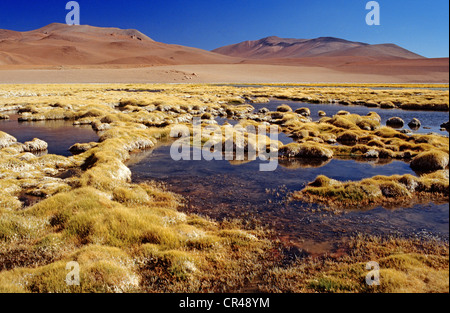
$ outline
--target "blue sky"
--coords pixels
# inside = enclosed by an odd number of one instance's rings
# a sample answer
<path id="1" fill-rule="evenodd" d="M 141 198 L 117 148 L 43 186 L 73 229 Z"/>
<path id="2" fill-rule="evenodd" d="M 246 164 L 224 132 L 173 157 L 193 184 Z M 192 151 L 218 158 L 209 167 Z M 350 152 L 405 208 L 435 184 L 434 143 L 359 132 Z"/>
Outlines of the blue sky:
<path id="1" fill-rule="evenodd" d="M 310 38 L 330 36 L 374 44 L 383 43 L 395 43 L 407 49 L 428 57 L 449 57 L 449 0 L 379 0 L 381 11 L 381 26 L 367 26 L 365 22 L 367 11 L 365 7 L 368 0 L 244 0 L 110 0 L 106 1 L 94 0 L 79 0 L 81 11 L 81 24 L 106 27 L 135 28 L 157 41 L 196 47 L 209 50 L 222 46 L 248 40 L 254 40 L 273 35 L 291 38 Z M 9 29 L 23 31 L 35 29 L 54 22 L 65 23 L 67 0 L 0 0 L 0 29 Z"/>

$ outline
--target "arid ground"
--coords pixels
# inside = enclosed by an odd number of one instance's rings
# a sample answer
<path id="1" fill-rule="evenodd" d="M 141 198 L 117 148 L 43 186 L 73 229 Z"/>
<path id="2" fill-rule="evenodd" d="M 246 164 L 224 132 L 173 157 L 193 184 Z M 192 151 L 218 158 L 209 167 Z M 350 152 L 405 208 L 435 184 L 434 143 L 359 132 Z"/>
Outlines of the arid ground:
<path id="1" fill-rule="evenodd" d="M 328 37 L 305 40 L 270 37 L 256 41 L 246 42 L 209 51 L 188 47 L 157 42 L 136 30 L 126 30 L 114 28 L 101 28 L 84 25 L 78 26 L 70 26 L 54 23 L 33 31 L 23 32 L 0 30 L 0 83 L 217 83 L 324 83 L 449 83 L 449 58 L 428 59 L 393 44 L 372 45 Z"/>
<path id="2" fill-rule="evenodd" d="M 425 64 L 408 63 L 399 65 L 386 62 L 376 65 L 364 64 L 338 68 L 318 66 L 313 64 L 295 66 L 255 64 L 221 64 L 146 66 L 122 66 L 118 68 L 105 67 L 63 66 L 56 68 L 0 66 L 0 83 L 251 83 L 308 83 L 312 82 L 321 83 L 448 83 L 448 60 L 420 61 Z"/>

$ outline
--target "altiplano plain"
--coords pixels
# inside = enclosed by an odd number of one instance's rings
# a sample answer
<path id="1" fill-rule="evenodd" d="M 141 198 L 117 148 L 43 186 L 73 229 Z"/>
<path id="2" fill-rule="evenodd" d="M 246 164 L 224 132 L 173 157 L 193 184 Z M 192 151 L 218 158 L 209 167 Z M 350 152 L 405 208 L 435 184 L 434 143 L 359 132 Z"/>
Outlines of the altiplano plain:
<path id="1" fill-rule="evenodd" d="M 215 123 L 216 117 L 225 117 L 244 126 L 273 124 L 296 141 L 286 145 L 277 142 L 279 157 L 299 160 L 365 157 L 370 163 L 372 151 L 381 159 L 395 159 L 424 164 L 425 174 L 375 178 L 370 182 L 339 182 L 321 176 L 293 197 L 339 203 L 381 204 L 402 200 L 412 203 L 425 199 L 448 202 L 448 137 L 432 134 L 406 134 L 382 125 L 377 113 L 362 116 L 343 111 L 313 122 L 305 110 L 293 112 L 287 105 L 273 111 L 251 112 L 258 103 L 267 103 L 271 98 L 322 103 L 351 101 L 360 105 L 391 105 L 448 111 L 448 91 L 433 90 L 418 86 L 414 89 L 387 90 L 362 87 L 242 87 L 203 85 L 123 85 L 3 85 L 0 94 L 2 117 L 7 118 L 8 111 L 19 112 L 21 121 L 70 120 L 75 125 L 91 125 L 99 137 L 99 142 L 81 143 L 73 147 L 74 156 L 36 155 L 29 152 L 45 150 L 46 146 L 17 143 L 14 137 L 0 132 L 1 176 L 1 218 L 0 222 L 1 253 L 0 289 L 6 292 L 228 292 L 250 288 L 254 291 L 283 292 L 345 291 L 349 292 L 448 291 L 448 242 L 439 239 L 367 236 L 360 234 L 336 249 L 331 255 L 305 256 L 292 262 L 285 247 L 270 234 L 270 229 L 228 220 L 218 221 L 181 211 L 183 199 L 156 182 L 134 183 L 126 161 L 140 151 L 153 148 L 168 138 L 173 125 L 189 125 L 193 117 L 202 116 L 202 128 Z M 384 267 L 382 274 L 387 283 L 373 290 L 363 282 L 366 255 L 376 255 Z M 65 273 L 66 262 L 75 259 L 84 269 L 82 286 L 67 286 L 59 277 Z M 262 140 L 268 145 L 271 141 L 245 132 L 245 144 L 249 146 Z M 228 138 L 206 133 L 200 142 L 226 142 Z M 21 194 L 39 196 L 42 200 L 31 206 L 24 205 Z"/>
<path id="2" fill-rule="evenodd" d="M 426 58 L 393 44 L 369 44 L 331 37 L 300 39 L 271 37 L 229 45 L 211 51 L 157 42 L 137 30 L 54 23 L 39 29 L 23 32 L 0 30 L 0 293 L 76 293 L 80 292 L 173 293 L 250 292 L 285 293 L 348 292 L 352 293 L 449 292 L 448 198 L 449 191 L 449 58 Z M 169 157 L 173 143 L 183 140 L 192 150 L 223 156 L 230 145 L 234 156 L 244 150 L 245 159 L 179 161 Z M 258 162 L 250 157 L 250 150 L 260 155 L 274 154 L 278 169 L 272 176 L 255 173 Z M 380 285 L 367 285 L 367 262 L 377 260 L 382 278 Z M 65 279 L 69 262 L 75 262 L 81 267 L 81 284 L 69 285 Z M 87 140 L 73 143 L 76 131 L 82 129 Z M 276 138 L 268 132 L 276 128 Z"/>

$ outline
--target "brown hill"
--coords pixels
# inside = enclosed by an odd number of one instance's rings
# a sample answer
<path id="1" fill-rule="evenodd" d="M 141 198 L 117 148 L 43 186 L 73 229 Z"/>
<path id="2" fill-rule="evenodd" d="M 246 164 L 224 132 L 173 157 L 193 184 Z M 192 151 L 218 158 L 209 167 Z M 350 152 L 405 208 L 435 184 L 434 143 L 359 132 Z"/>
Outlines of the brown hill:
<path id="1" fill-rule="evenodd" d="M 213 64 L 234 63 L 240 61 L 230 57 L 199 49 L 156 42 L 139 31 L 130 29 L 126 30 L 115 28 L 102 28 L 85 25 L 73 26 L 55 23 L 36 30 L 25 32 L 19 32 L 7 30 L 0 30 L 0 65 L 84 65 L 107 64 L 135 64 L 158 65 L 189 64 L 209 63 Z"/>
<path id="2" fill-rule="evenodd" d="M 393 44 L 372 45 L 365 43 L 348 41 L 343 39 L 328 37 L 322 37 L 314 39 L 287 39 L 276 37 L 268 37 L 260 40 L 252 41 L 247 41 L 223 47 L 213 50 L 214 52 L 229 56 L 253 59 L 283 59 L 287 58 L 291 59 L 311 57 L 323 57 L 327 56 L 332 57 L 341 57 L 345 56 L 352 57 L 361 57 L 378 60 L 389 59 L 419 59 L 423 57 Z"/>
<path id="3" fill-rule="evenodd" d="M 364 57 L 381 60 L 396 59 L 421 59 L 425 58 L 421 56 L 394 44 L 380 44 L 376 45 L 367 45 L 341 50 L 328 52 L 317 56 L 343 56 Z"/>
<path id="4" fill-rule="evenodd" d="M 199 49 L 156 42 L 139 31 L 87 26 L 70 26 L 63 24 L 51 24 L 40 29 L 26 32 L 20 32 L 9 30 L 0 30 L 0 83 L 101 82 L 394 82 L 398 83 L 427 82 L 448 83 L 449 58 L 427 59 L 392 44 L 372 45 L 328 37 L 313 39 L 283 39 L 276 37 L 270 37 L 257 41 L 250 41 L 217 49 L 212 52 Z"/>

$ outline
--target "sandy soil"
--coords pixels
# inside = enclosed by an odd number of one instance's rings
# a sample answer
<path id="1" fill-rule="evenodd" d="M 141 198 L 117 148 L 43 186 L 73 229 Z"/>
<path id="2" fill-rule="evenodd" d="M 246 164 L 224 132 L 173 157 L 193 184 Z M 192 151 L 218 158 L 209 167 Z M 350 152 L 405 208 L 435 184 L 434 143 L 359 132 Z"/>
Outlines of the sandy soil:
<path id="1" fill-rule="evenodd" d="M 354 83 L 449 83 L 449 78 L 448 68 L 432 69 L 426 68 L 412 69 L 408 67 L 401 69 L 394 67 L 390 64 L 383 65 L 384 69 L 371 66 L 357 66 L 338 68 L 332 68 L 321 66 L 298 65 L 294 66 L 282 65 L 242 64 L 196 64 L 188 65 L 149 66 L 131 67 L 126 66 L 106 67 L 85 66 L 81 67 L 40 67 L 0 66 L 0 83 L 4 84 L 13 83 L 285 83 L 332 82 L 341 83 L 347 82 Z"/>

